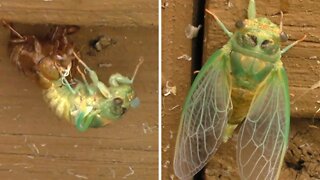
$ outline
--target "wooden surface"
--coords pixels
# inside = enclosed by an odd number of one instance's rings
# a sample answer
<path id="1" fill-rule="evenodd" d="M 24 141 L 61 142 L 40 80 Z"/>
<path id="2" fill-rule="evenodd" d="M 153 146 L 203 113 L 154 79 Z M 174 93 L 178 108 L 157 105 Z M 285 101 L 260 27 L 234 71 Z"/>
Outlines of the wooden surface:
<path id="1" fill-rule="evenodd" d="M 38 24 L 44 23 L 63 24 L 86 25 L 96 25 L 119 26 L 158 26 L 158 0 L 119 0 L 115 1 L 101 0 L 27 0 L 29 1 L 21 0 L 0 0 L 0 18 L 10 21 L 25 23 Z"/>
<path id="2" fill-rule="evenodd" d="M 20 72 L 9 62 L 6 50 L 9 34 L 6 29 L 0 27 L 0 119 L 1 123 L 0 130 L 0 179 L 157 179 L 158 175 L 158 93 L 157 89 L 158 85 L 158 63 L 157 59 L 158 41 L 156 28 L 144 28 L 140 27 L 122 28 L 100 27 L 88 27 L 82 29 L 71 37 L 81 51 L 83 58 L 97 73 L 103 82 L 107 82 L 110 74 L 118 72 L 131 77 L 140 56 L 144 57 L 145 61 L 136 77 L 134 86 L 138 96 L 141 100 L 141 104 L 138 108 L 129 110 L 122 120 L 102 128 L 94 129 L 81 133 L 65 121 L 59 119 L 50 110 L 43 100 L 40 89 Z M 89 49 L 88 42 L 100 35 L 105 35 L 114 39 L 117 43 L 92 56 L 88 56 Z M 18 26 L 18 31 L 29 32 L 45 31 L 46 27 L 40 26 L 33 27 L 27 26 Z M 101 63 L 113 65 L 109 68 L 99 67 Z"/>
<path id="3" fill-rule="evenodd" d="M 279 12 L 284 11 L 284 30 L 289 36 L 289 42 L 283 44 L 283 47 L 296 40 L 301 38 L 305 34 L 308 36 L 305 41 L 292 48 L 283 56 L 282 61 L 287 71 L 289 80 L 291 103 L 291 130 L 289 140 L 289 145 L 282 169 L 280 179 L 295 179 L 299 180 L 316 179 L 320 179 L 319 172 L 320 168 L 319 159 L 319 153 L 320 143 L 314 138 L 320 136 L 319 127 L 319 121 L 311 118 L 316 117 L 320 117 L 316 112 L 320 107 L 319 101 L 320 88 L 316 89 L 307 93 L 301 97 L 297 98 L 308 90 L 314 84 L 320 81 L 320 22 L 315 19 L 320 19 L 320 13 L 318 10 L 320 7 L 320 2 L 309 0 L 300 1 L 290 0 L 270 0 L 264 1 L 260 0 L 256 0 L 257 12 L 258 16 L 265 16 L 272 20 L 274 23 L 279 24 Z M 215 180 L 219 179 L 230 180 L 236 180 L 240 179 L 238 173 L 235 155 L 237 139 L 237 133 L 226 143 L 221 145 L 216 153 L 209 162 L 206 168 L 205 174 L 207 180 Z M 235 21 L 245 18 L 248 4 L 248 0 L 230 0 L 229 6 L 226 0 L 208 0 L 207 5 L 208 9 L 216 14 L 231 32 L 235 29 Z M 211 16 L 206 15 L 206 33 L 204 57 L 206 59 L 215 51 L 223 46 L 228 41 L 227 37 L 217 25 Z M 301 170 L 296 168 L 301 166 Z M 302 153 L 307 151 L 311 153 Z"/>
<path id="4" fill-rule="evenodd" d="M 260 0 L 256 0 L 257 12 L 257 16 L 269 17 L 275 24 L 279 24 L 280 17 L 278 12 L 283 11 L 284 13 L 284 30 L 289 36 L 289 41 L 283 44 L 283 47 L 296 40 L 302 38 L 305 33 L 307 36 L 306 40 L 291 49 L 281 58 L 287 71 L 289 81 L 291 101 L 291 116 L 296 117 L 311 118 L 315 115 L 320 118 L 320 113 L 316 114 L 316 112 L 320 107 L 319 103 L 316 102 L 320 100 L 320 88 L 309 92 L 300 98 L 296 98 L 305 92 L 314 84 L 320 81 L 320 22 L 315 19 L 320 19 L 320 13 L 318 10 L 320 7 L 320 2 L 316 2 L 311 0 L 300 1 L 288 0 L 270 0 L 264 1 Z M 246 11 L 248 4 L 248 0 L 230 0 L 231 5 L 228 5 L 225 0 L 209 0 L 207 6 L 209 10 L 215 13 L 231 32 L 235 30 L 235 21 L 246 18 Z M 206 33 L 205 50 L 204 55 L 206 59 L 215 51 L 223 46 L 227 42 L 228 38 L 217 25 L 213 18 L 207 14 L 206 19 Z"/>
<path id="5" fill-rule="evenodd" d="M 181 109 L 186 95 L 189 89 L 191 80 L 191 61 L 179 60 L 176 58 L 185 55 L 191 56 L 191 40 L 186 38 L 185 33 L 185 29 L 188 24 L 192 24 L 192 17 L 193 5 L 192 1 L 178 0 L 163 0 L 162 4 L 164 4 L 162 11 L 162 83 L 163 91 L 166 87 L 166 83 L 169 82 L 169 86 L 176 86 L 177 90 L 177 95 L 162 96 L 162 179 L 166 180 L 171 179 L 177 179 L 174 175 L 172 164 L 173 160 L 175 141 L 177 134 L 178 126 L 180 122 Z"/>

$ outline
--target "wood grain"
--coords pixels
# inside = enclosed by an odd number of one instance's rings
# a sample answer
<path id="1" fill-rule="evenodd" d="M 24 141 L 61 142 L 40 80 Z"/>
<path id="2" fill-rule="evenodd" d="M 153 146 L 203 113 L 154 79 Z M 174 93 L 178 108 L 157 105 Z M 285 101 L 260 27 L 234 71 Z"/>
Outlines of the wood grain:
<path id="1" fill-rule="evenodd" d="M 54 24 L 63 24 L 86 25 L 96 25 L 119 26 L 158 26 L 158 0 L 119 0 L 115 1 L 101 0 L 67 0 L 69 1 L 61 0 L 2 0 L 0 3 L 0 18 L 10 21 L 18 22 L 22 23 L 39 24 L 49 23 Z"/>
<path id="2" fill-rule="evenodd" d="M 92 129 L 83 133 L 78 132 L 75 127 L 62 120 L 58 119 L 43 100 L 41 92 L 34 82 L 27 78 L 10 63 L 6 51 L 9 34 L 7 30 L 1 27 L 0 32 L 0 118 L 1 122 L 0 131 L 0 176 L 4 179 L 137 179 L 157 179 L 158 175 L 158 96 L 157 92 L 158 84 L 158 53 L 158 32 L 156 28 L 134 27 L 86 27 L 70 37 L 81 51 L 83 58 L 97 73 L 103 82 L 107 82 L 110 74 L 118 72 L 131 77 L 140 56 L 144 57 L 145 61 L 136 77 L 134 87 L 142 103 L 137 109 L 130 109 L 122 120 L 102 128 Z M 117 43 L 92 56 L 88 56 L 89 48 L 89 41 L 101 35 L 113 38 Z M 46 26 L 31 26 L 19 25 L 17 30 L 27 33 L 34 33 L 38 31 L 45 31 Z M 101 63 L 111 64 L 112 68 L 98 68 Z"/>
<path id="3" fill-rule="evenodd" d="M 162 85 L 162 90 L 164 90 L 168 81 L 170 86 L 176 86 L 177 90 L 177 95 L 162 96 L 162 168 L 162 179 L 166 180 L 175 178 L 172 165 L 173 161 L 175 142 L 180 121 L 181 109 L 185 98 L 190 86 L 191 78 L 191 61 L 179 60 L 176 58 L 185 54 L 191 57 L 191 40 L 187 39 L 185 35 L 185 29 L 188 24 L 192 24 L 192 17 L 193 5 L 192 1 L 178 0 L 163 0 L 162 2 L 164 6 L 162 10 Z"/>

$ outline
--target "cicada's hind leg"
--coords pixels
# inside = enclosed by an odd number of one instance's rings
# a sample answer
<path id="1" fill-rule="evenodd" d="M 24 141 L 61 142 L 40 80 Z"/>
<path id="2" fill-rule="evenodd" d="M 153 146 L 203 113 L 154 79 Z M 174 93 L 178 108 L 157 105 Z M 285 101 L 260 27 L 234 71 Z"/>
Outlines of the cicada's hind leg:
<path id="1" fill-rule="evenodd" d="M 94 86 L 98 88 L 102 95 L 107 98 L 112 96 L 111 95 L 111 94 L 108 89 L 103 82 L 99 81 L 99 79 L 96 73 L 83 62 L 78 55 L 74 52 L 73 53 L 74 55 L 78 61 L 83 67 L 84 65 L 84 67 L 88 73 L 91 80 Z M 92 87 L 88 86 L 89 89 Z"/>
<path id="2" fill-rule="evenodd" d="M 212 16 L 213 16 L 216 21 L 220 27 L 228 36 L 230 38 L 232 37 L 233 33 L 229 31 L 226 27 L 215 14 L 207 9 L 205 11 Z"/>
<path id="3" fill-rule="evenodd" d="M 97 113 L 93 112 L 88 112 L 90 113 L 83 111 L 82 111 L 78 113 L 75 119 L 75 123 L 78 130 L 84 132 L 82 131 L 86 131 L 90 126 L 96 116 Z"/>

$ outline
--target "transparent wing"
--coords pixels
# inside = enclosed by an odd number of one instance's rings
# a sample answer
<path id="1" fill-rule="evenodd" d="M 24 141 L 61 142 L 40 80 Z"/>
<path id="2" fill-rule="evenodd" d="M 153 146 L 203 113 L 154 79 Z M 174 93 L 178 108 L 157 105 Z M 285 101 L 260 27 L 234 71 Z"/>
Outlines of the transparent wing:
<path id="1" fill-rule="evenodd" d="M 207 64 L 203 67 L 192 85 L 186 100 L 181 119 L 179 132 L 176 144 L 174 163 L 175 174 L 181 179 L 188 179 L 195 175 L 207 162 L 211 154 L 215 153 L 222 140 L 222 135 L 226 125 L 228 113 L 231 109 L 230 89 L 230 85 L 226 62 L 228 59 L 224 54 L 222 50 L 219 50 L 211 57 Z"/>
<path id="2" fill-rule="evenodd" d="M 287 78 L 283 68 L 271 73 L 257 91 L 249 110 L 248 114 L 239 132 L 237 148 L 237 160 L 240 173 L 242 179 L 251 180 L 275 180 L 279 175 L 285 152 L 287 148 L 290 116 L 290 109 Z"/>

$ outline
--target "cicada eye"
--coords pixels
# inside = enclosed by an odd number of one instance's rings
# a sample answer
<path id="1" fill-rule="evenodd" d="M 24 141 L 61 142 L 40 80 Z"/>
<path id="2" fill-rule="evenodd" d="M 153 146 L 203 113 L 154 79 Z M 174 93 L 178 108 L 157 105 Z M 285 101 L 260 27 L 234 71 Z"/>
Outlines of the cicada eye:
<path id="1" fill-rule="evenodd" d="M 237 22 L 236 20 L 235 26 L 237 29 L 241 29 L 244 28 L 245 25 L 243 21 L 242 20 L 238 20 Z"/>
<path id="2" fill-rule="evenodd" d="M 242 36 L 243 41 L 245 45 L 250 45 L 248 46 L 255 47 L 257 44 L 257 37 L 254 35 L 250 34 L 246 34 Z"/>
<path id="3" fill-rule="evenodd" d="M 272 54 L 276 54 L 274 53 L 278 52 L 279 48 L 279 45 L 274 43 L 274 41 L 272 40 L 264 40 L 261 44 L 261 49 L 266 53 L 271 55 Z"/>
<path id="4" fill-rule="evenodd" d="M 123 100 L 121 98 L 117 97 L 118 98 L 113 99 L 113 103 L 116 105 L 122 105 L 123 104 Z"/>
<path id="5" fill-rule="evenodd" d="M 281 42 L 284 42 L 288 41 L 288 36 L 285 32 L 281 32 L 280 34 L 280 38 Z"/>
<path id="6" fill-rule="evenodd" d="M 273 44 L 272 41 L 268 40 L 264 40 L 261 44 L 261 48 L 264 49 Z"/>

